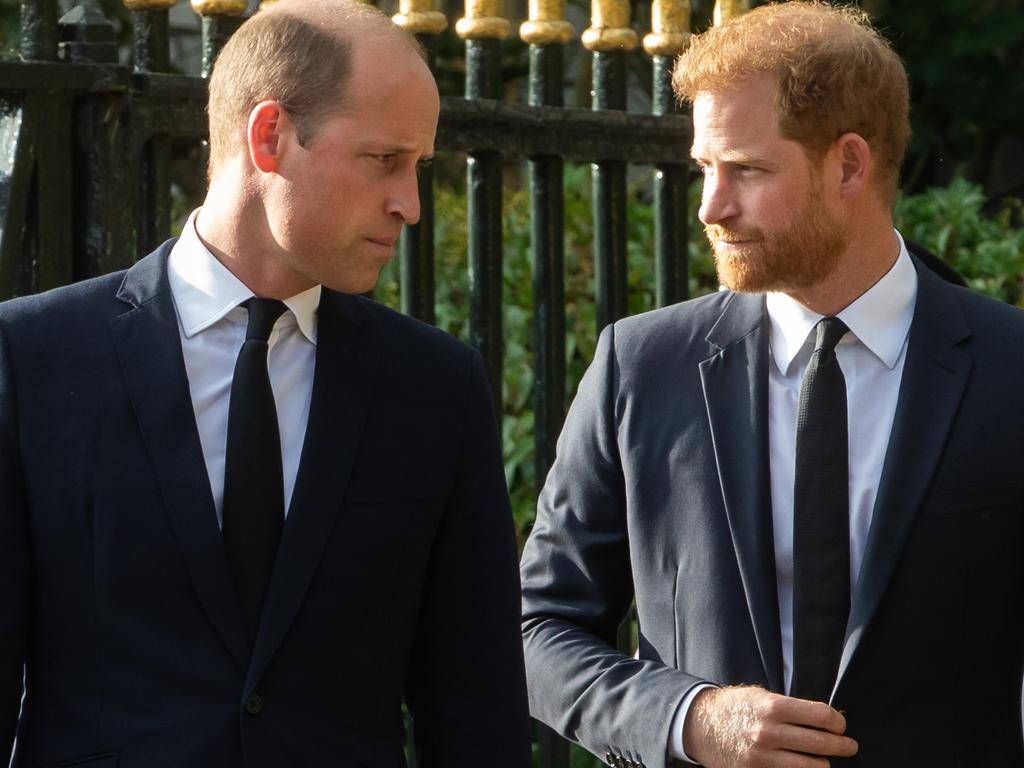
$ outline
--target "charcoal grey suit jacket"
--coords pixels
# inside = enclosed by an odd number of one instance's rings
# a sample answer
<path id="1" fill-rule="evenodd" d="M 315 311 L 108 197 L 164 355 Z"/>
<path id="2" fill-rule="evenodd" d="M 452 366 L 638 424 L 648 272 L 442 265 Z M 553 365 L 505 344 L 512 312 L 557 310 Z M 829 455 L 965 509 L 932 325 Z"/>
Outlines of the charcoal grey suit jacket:
<path id="1" fill-rule="evenodd" d="M 605 331 L 570 411 L 522 561 L 525 648 L 532 714 L 615 765 L 665 766 L 670 722 L 682 698 L 698 683 L 759 685 L 781 693 L 783 682 L 768 463 L 768 323 L 763 297 L 724 292 L 617 322 Z M 897 407 L 832 703 L 846 714 L 849 734 L 861 745 L 858 757 L 831 763 L 869 768 L 944 766 L 979 768 L 1024 765 L 1020 713 L 1024 628 L 1024 312 L 943 282 L 917 262 L 919 289 Z M 616 629 L 634 597 L 639 621 L 639 651 L 635 659 L 614 650 Z"/>

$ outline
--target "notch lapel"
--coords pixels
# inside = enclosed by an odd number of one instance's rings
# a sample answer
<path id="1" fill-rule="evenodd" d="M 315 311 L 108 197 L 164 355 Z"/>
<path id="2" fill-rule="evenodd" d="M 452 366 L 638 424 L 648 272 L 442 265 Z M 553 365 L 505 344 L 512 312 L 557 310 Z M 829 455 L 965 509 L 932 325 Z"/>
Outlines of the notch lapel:
<path id="1" fill-rule="evenodd" d="M 296 614 L 315 572 L 340 511 L 342 500 L 352 472 L 371 403 L 380 355 L 379 342 L 375 341 L 364 311 L 354 298 L 324 289 L 319 307 L 315 372 L 308 420 L 298 473 L 247 678 L 245 696 L 255 687 Z"/>
<path id="2" fill-rule="evenodd" d="M 972 334 L 955 295 L 956 289 L 944 283 L 915 260 L 918 273 L 918 293 L 895 415 L 865 548 L 863 563 L 854 592 L 836 689 L 842 684 L 843 677 L 881 600 L 901 554 L 905 542 L 945 447 L 949 431 L 964 393 L 972 366 L 972 357 L 959 345 Z"/>
<path id="3" fill-rule="evenodd" d="M 699 365 L 723 498 L 750 615 L 769 686 L 774 691 L 783 691 L 782 658 L 773 538 L 768 441 L 768 334 L 763 296 L 733 294 L 706 339 L 720 351 Z"/>
<path id="4" fill-rule="evenodd" d="M 166 264 L 172 243 L 168 242 L 128 271 L 117 295 L 133 308 L 111 320 L 110 327 L 133 409 L 185 562 L 207 616 L 241 670 L 246 668 L 249 654 L 242 619 L 226 563 L 183 360 L 177 319 L 167 277 Z"/>

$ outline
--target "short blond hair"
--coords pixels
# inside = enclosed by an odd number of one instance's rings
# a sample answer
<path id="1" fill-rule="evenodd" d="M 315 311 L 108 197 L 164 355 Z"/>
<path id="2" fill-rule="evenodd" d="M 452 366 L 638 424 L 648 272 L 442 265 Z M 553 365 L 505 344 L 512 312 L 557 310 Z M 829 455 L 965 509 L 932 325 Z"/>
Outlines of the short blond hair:
<path id="1" fill-rule="evenodd" d="M 261 100 L 279 101 L 294 123 L 299 143 L 306 147 L 327 118 L 344 110 L 346 94 L 352 67 L 352 50 L 355 35 L 374 38 L 389 37 L 423 56 L 417 42 L 376 8 L 353 0 L 319 0 L 315 3 L 284 3 L 259 12 L 243 23 L 229 39 L 217 57 L 210 80 L 208 104 L 211 178 L 218 165 L 243 147 L 248 114 Z"/>
<path id="2" fill-rule="evenodd" d="M 879 189 L 888 203 L 895 202 L 900 170 L 909 136 L 909 87 L 903 63 L 887 41 L 872 27 L 868 15 L 853 7 L 834 7 L 824 2 L 795 0 L 758 7 L 694 38 L 690 48 L 676 60 L 672 81 L 678 97 L 691 103 L 698 93 L 722 91 L 757 74 L 766 73 L 777 79 L 776 107 L 781 135 L 802 144 L 809 152 L 822 154 L 843 133 L 857 133 L 868 142 L 876 162 Z"/>

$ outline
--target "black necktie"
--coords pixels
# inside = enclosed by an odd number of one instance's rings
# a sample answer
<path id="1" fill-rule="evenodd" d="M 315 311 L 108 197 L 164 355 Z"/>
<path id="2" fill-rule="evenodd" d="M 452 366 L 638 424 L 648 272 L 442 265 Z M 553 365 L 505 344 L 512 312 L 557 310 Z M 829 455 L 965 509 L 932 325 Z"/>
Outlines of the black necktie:
<path id="1" fill-rule="evenodd" d="M 850 606 L 850 568 L 847 412 L 845 380 L 834 349 L 848 329 L 838 317 L 823 318 L 816 327 L 816 344 L 802 380 L 796 431 L 794 506 L 793 665 L 792 696 L 827 702 L 836 680 Z"/>
<path id="2" fill-rule="evenodd" d="M 282 302 L 270 299 L 253 298 L 243 303 L 249 314 L 245 340 L 237 357 L 231 389 L 228 422 L 222 529 L 227 559 L 234 578 L 250 640 L 255 638 L 283 525 L 284 514 L 282 456 L 276 409 L 268 371 L 268 338 L 273 325 L 286 308 Z"/>

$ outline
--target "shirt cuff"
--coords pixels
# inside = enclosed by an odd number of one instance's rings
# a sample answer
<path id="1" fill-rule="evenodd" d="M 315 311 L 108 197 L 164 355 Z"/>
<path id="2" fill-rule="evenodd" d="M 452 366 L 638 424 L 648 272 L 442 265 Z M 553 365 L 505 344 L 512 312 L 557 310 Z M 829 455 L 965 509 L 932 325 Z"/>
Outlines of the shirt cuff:
<path id="1" fill-rule="evenodd" d="M 683 729 L 688 712 L 697 694 L 706 689 L 717 687 L 709 684 L 699 684 L 689 691 L 677 708 L 670 727 L 670 734 L 669 753 L 672 758 L 696 765 L 697 763 L 688 757 L 684 749 Z"/>

